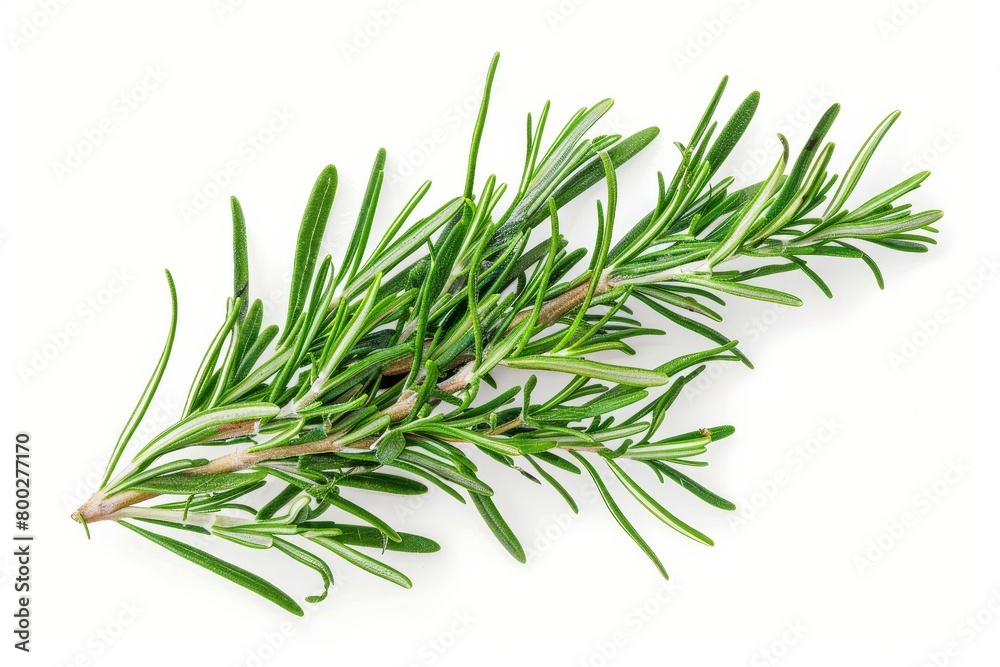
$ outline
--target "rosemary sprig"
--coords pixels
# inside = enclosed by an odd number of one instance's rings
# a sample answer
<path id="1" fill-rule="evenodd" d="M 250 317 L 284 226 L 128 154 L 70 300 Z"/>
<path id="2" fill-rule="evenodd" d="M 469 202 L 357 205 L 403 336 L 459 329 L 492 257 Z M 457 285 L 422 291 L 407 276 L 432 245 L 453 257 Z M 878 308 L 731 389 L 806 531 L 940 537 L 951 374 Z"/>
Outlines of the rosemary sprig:
<path id="1" fill-rule="evenodd" d="M 475 190 L 476 164 L 490 97 L 487 87 L 474 131 L 464 192 L 420 217 L 430 183 L 421 186 L 377 241 L 373 240 L 386 156 L 378 151 L 353 234 L 343 257 L 320 256 L 321 242 L 338 183 L 334 166 L 323 169 L 310 195 L 298 234 L 285 326 L 264 325 L 262 302 L 250 299 L 245 223 L 241 207 L 233 197 L 234 292 L 193 380 L 181 419 L 134 453 L 124 470 L 118 465 L 159 384 L 170 354 L 176 326 L 176 292 L 167 273 L 173 315 L 162 356 L 112 453 L 100 490 L 72 516 L 85 524 L 113 520 L 182 556 L 227 577 L 298 615 L 302 608 L 272 583 L 201 550 L 135 524 L 202 532 L 255 549 L 275 549 L 321 575 L 324 598 L 333 574 L 319 554 L 329 553 L 406 588 L 411 580 L 362 549 L 432 552 L 439 546 L 428 538 L 398 532 L 363 505 L 367 493 L 418 494 L 435 485 L 462 503 L 468 498 L 511 556 L 524 562 L 524 550 L 494 501 L 494 490 L 479 478 L 472 449 L 536 482 L 549 483 L 576 512 L 578 506 L 555 475 L 589 473 L 613 516 L 666 577 L 664 567 L 618 506 L 605 480 L 613 480 L 667 526 L 705 545 L 712 540 L 663 507 L 639 477 L 644 466 L 659 481 L 672 480 L 713 506 L 731 511 L 731 504 L 681 472 L 681 466 L 700 466 L 709 445 L 734 433 L 726 425 L 665 437 L 659 433 L 668 408 L 707 362 L 750 361 L 714 324 L 725 295 L 799 306 L 799 297 L 761 284 L 768 275 L 799 270 L 829 297 L 831 290 L 808 262 L 814 256 L 863 260 L 882 287 L 880 268 L 856 241 L 908 252 L 927 251 L 940 211 L 914 212 L 902 199 L 929 176 L 924 171 L 853 207 L 847 205 L 875 149 L 899 114 L 892 113 L 877 127 L 840 178 L 828 172 L 835 148 L 825 138 L 840 109 L 836 104 L 825 113 L 794 162 L 787 141 L 765 181 L 732 191 L 733 178 L 714 177 L 744 133 L 757 109 L 759 93 L 748 95 L 721 128 L 714 118 L 728 80 L 723 79 L 688 143 L 677 143 L 680 163 L 669 180 L 660 172 L 652 210 L 613 242 L 619 224 L 617 169 L 656 139 L 657 127 L 628 136 L 587 136 L 612 105 L 609 99 L 575 112 L 549 145 L 544 140 L 550 105 L 536 119 L 528 116 L 525 167 L 513 196 L 491 175 Z M 596 360 L 597 353 L 635 354 L 631 340 L 665 333 L 631 317 L 633 304 L 644 303 L 671 325 L 686 328 L 708 339 L 707 347 L 650 367 Z M 564 205 L 602 180 L 607 198 L 597 204 L 594 249 L 571 248 L 559 229 Z M 567 375 L 566 386 L 549 396 L 538 396 L 532 373 L 488 400 L 478 400 L 480 386 L 513 377 L 499 367 Z M 221 446 L 227 453 L 209 460 L 203 448 Z"/>

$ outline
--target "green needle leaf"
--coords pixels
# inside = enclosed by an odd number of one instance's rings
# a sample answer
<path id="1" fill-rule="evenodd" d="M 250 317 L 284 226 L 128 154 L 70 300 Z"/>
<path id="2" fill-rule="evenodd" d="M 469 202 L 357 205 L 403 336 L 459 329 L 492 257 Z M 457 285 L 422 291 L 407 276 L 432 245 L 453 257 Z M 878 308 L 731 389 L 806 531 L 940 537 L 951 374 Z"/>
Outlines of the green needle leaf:
<path id="1" fill-rule="evenodd" d="M 358 218 L 344 257 L 344 262 L 339 273 L 334 280 L 334 284 L 339 285 L 344 277 L 351 278 L 356 271 L 362 260 L 371 228 L 384 176 L 384 167 L 386 159 L 386 152 L 383 148 L 378 150 L 359 212 Z"/>
<path id="2" fill-rule="evenodd" d="M 343 524 L 336 524 L 343 532 L 335 538 L 343 544 L 401 552 L 414 553 L 432 553 L 440 550 L 440 545 L 434 541 L 422 536 L 406 533 L 399 533 L 400 542 L 385 541 L 383 534 L 375 528 Z"/>
<path id="3" fill-rule="evenodd" d="M 669 376 L 653 371 L 632 367 L 619 366 L 577 357 L 533 355 L 504 360 L 503 364 L 511 368 L 533 370 L 546 370 L 572 374 L 578 376 L 615 382 L 632 386 L 646 387 L 659 386 L 669 382 Z"/>
<path id="4" fill-rule="evenodd" d="M 149 406 L 155 394 L 169 359 L 177 324 L 177 298 L 175 286 L 170 271 L 165 271 L 166 277 L 171 299 L 171 319 L 167 337 L 162 353 L 154 369 L 153 373 L 120 435 L 112 453 L 100 485 L 101 490 L 105 487 L 110 479 L 122 454 L 139 425 Z"/>
<path id="5" fill-rule="evenodd" d="M 623 486 L 633 497 L 656 517 L 669 526 L 684 535 L 709 546 L 714 544 L 711 539 L 679 519 L 669 512 L 630 477 L 625 472 L 619 465 L 609 458 L 606 463 Z"/>
<path id="6" fill-rule="evenodd" d="M 736 505 L 730 501 L 716 494 L 686 475 L 666 464 L 658 461 L 653 461 L 648 463 L 665 476 L 673 480 L 679 485 L 707 503 L 716 507 L 728 511 L 736 510 Z"/>
<path id="7" fill-rule="evenodd" d="M 355 473 L 341 478 L 337 481 L 339 486 L 400 495 L 418 495 L 426 493 L 429 489 L 425 485 L 409 478 L 390 474 L 370 472 L 372 473 Z"/>
<path id="8" fill-rule="evenodd" d="M 354 565 L 368 572 L 405 588 L 412 588 L 412 583 L 405 575 L 391 567 L 379 561 L 349 547 L 333 538 L 325 537 L 311 537 L 313 542 L 328 549 Z"/>
<path id="9" fill-rule="evenodd" d="M 894 111 L 885 118 L 875 129 L 861 148 L 841 180 L 837 190 L 829 202 L 824 218 L 829 219 L 840 211 L 857 185 L 862 174 L 880 142 L 900 115 L 900 111 Z"/>
<path id="10" fill-rule="evenodd" d="M 677 276 L 677 279 L 690 284 L 708 288 L 731 295 L 790 306 L 801 306 L 803 302 L 799 298 L 787 293 L 768 288 L 740 283 L 735 283 L 721 280 L 691 276 Z"/>
<path id="11" fill-rule="evenodd" d="M 526 556 L 524 550 L 516 536 L 508 525 L 491 499 L 486 496 L 470 492 L 470 498 L 489 528 L 508 552 L 518 561 L 522 563 L 526 563 Z"/>
<path id="12" fill-rule="evenodd" d="M 709 177 L 716 173 L 742 137 L 749 125 L 756 111 L 760 98 L 759 91 L 753 91 L 743 101 L 723 128 L 715 142 L 704 159 L 711 167 Z"/>
<path id="13" fill-rule="evenodd" d="M 171 474 L 156 477 L 127 485 L 129 489 L 160 494 L 189 495 L 211 493 L 229 490 L 253 484 L 263 479 L 267 474 L 263 471 L 240 473 L 223 473 L 212 475 L 199 475 Z"/>
<path id="14" fill-rule="evenodd" d="M 303 610 L 292 598 L 269 582 L 254 574 L 194 547 L 168 537 L 151 532 L 124 521 L 119 521 L 120 524 L 182 557 L 260 595 L 289 612 L 298 616 L 304 616 Z"/>
<path id="15" fill-rule="evenodd" d="M 565 488 L 548 472 L 538 464 L 532 456 L 527 456 L 528 461 L 534 468 L 538 474 L 554 488 L 567 503 L 574 514 L 578 513 L 578 508 L 577 504 L 573 498 Z"/>
<path id="16" fill-rule="evenodd" d="M 752 230 L 760 215 L 765 209 L 773 194 L 778 190 L 789 155 L 789 147 L 786 138 L 779 133 L 778 137 L 782 146 L 782 153 L 769 175 L 753 197 L 744 206 L 736 216 L 732 226 L 732 230 L 726 238 L 711 254 L 706 261 L 707 265 L 712 268 L 738 251 L 742 243 Z"/>
<path id="17" fill-rule="evenodd" d="M 246 226 L 242 208 L 236 197 L 231 197 L 231 206 L 233 222 L 234 277 L 234 287 L 233 300 L 240 300 L 241 306 L 238 321 L 242 324 L 247 314 L 250 302 L 249 297 L 249 273 Z"/>
<path id="18" fill-rule="evenodd" d="M 559 208 L 564 206 L 594 185 L 605 178 L 605 168 L 600 157 L 594 157 L 554 193 L 552 197 Z M 658 127 L 648 127 L 622 140 L 606 151 L 616 169 L 644 149 L 656 139 L 660 131 Z M 549 209 L 541 208 L 531 222 L 533 227 L 549 217 Z"/>
<path id="19" fill-rule="evenodd" d="M 461 472 L 420 453 L 412 451 L 405 451 L 396 457 L 393 465 L 401 461 L 424 469 L 445 480 L 462 486 L 477 495 L 484 495 L 488 496 L 494 494 L 492 489 L 472 475 Z"/>
<path id="20" fill-rule="evenodd" d="M 294 323 L 304 308 L 320 248 L 337 187 L 338 178 L 336 169 L 332 164 L 323 169 L 314 185 L 299 229 L 292 275 L 287 316 L 281 341 L 288 335 Z"/>
<path id="21" fill-rule="evenodd" d="M 395 530 L 384 521 L 373 513 L 351 501 L 338 495 L 331 495 L 322 499 L 323 501 L 348 513 L 370 524 L 394 542 L 400 542 L 401 538 Z"/>
<path id="22" fill-rule="evenodd" d="M 624 515 L 614 500 L 600 476 L 591 464 L 581 454 L 571 450 L 572 455 L 579 460 L 582 466 L 591 476 L 601 496 L 612 515 L 623 529 L 633 540 L 654 564 L 664 579 L 669 579 L 667 572 L 659 559 L 653 551 Z"/>
<path id="23" fill-rule="evenodd" d="M 487 115 L 494 78 L 501 53 L 497 52 L 493 57 L 488 69 L 481 105 L 476 121 L 470 150 L 464 194 L 464 199 L 471 200 L 473 196 L 475 175 L 479 149 Z"/>
<path id="24" fill-rule="evenodd" d="M 275 537 L 273 537 L 273 546 L 302 564 L 318 572 L 322 578 L 324 589 L 320 595 L 306 596 L 306 601 L 310 603 L 317 603 L 323 601 L 327 596 L 330 587 L 333 583 L 333 574 L 329 567 L 324 561 L 308 551 L 288 541 Z"/>

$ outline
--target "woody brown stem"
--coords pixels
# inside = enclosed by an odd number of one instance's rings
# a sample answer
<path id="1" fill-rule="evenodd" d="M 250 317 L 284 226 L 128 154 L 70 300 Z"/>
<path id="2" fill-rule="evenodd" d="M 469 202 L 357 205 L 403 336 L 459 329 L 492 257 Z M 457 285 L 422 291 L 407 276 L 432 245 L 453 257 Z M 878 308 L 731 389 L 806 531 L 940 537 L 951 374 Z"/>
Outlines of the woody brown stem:
<path id="1" fill-rule="evenodd" d="M 267 461 L 312 454 L 336 452 L 347 446 L 339 440 L 345 434 L 335 433 L 321 440 L 307 443 L 287 445 L 258 451 L 236 451 L 217 458 L 204 465 L 186 470 L 181 474 L 190 475 L 213 475 L 240 471 Z M 89 523 L 116 518 L 115 513 L 127 507 L 156 497 L 160 494 L 145 491 L 127 490 L 106 497 L 99 489 L 71 516 L 75 521 Z M 537 325 L 544 327 L 551 325 L 578 306 L 586 297 L 589 287 L 589 280 L 578 284 L 542 305 L 537 320 Z M 406 390 L 393 405 L 381 411 L 394 422 L 400 421 L 408 416 L 414 407 L 417 395 L 413 390 Z M 458 372 L 438 384 L 440 391 L 453 394 L 465 389 L 470 380 L 473 361 L 466 362 Z M 607 278 L 603 276 L 595 288 L 595 296 L 609 290 L 611 286 Z M 531 311 L 525 310 L 518 314 L 511 323 L 511 329 L 529 316 Z M 352 447 L 365 447 L 375 442 L 376 438 L 368 438 L 362 441 L 347 443 Z"/>
<path id="2" fill-rule="evenodd" d="M 204 465 L 186 470 L 182 473 L 190 476 L 222 474 L 241 471 L 267 461 L 311 454 L 335 452 L 343 449 L 346 445 L 340 441 L 344 434 L 339 432 L 317 441 L 252 452 L 246 450 L 234 452 L 217 458 Z M 108 519 L 111 515 L 125 507 L 150 499 L 159 495 L 153 492 L 126 490 L 105 498 L 99 490 L 82 506 L 74 513 L 73 518 L 78 521 L 83 520 L 88 523 Z M 374 442 L 374 437 L 348 443 L 351 447 L 362 448 Z"/>
<path id="3" fill-rule="evenodd" d="M 590 286 L 590 281 L 585 281 L 576 285 L 565 292 L 544 303 L 541 308 L 537 320 L 537 325 L 544 327 L 550 326 L 579 305 L 585 298 Z M 602 276 L 595 289 L 594 296 L 607 292 L 611 286 L 607 276 Z M 512 329 L 530 316 L 532 309 L 526 309 L 518 314 L 511 323 L 510 328 Z"/>

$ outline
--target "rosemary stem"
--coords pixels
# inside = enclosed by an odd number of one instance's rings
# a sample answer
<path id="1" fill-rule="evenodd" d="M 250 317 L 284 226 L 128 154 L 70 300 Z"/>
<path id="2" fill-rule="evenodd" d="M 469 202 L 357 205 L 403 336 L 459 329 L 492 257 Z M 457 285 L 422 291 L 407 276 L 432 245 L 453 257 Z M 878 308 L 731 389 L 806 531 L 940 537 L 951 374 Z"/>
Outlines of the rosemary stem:
<path id="1" fill-rule="evenodd" d="M 251 452 L 247 450 L 236 451 L 216 458 L 204 465 L 184 470 L 185 475 L 211 475 L 241 471 L 267 461 L 312 454 L 336 452 L 346 447 L 339 440 L 346 434 L 339 432 L 313 442 L 289 445 Z M 155 497 L 160 494 L 144 491 L 126 490 L 107 497 L 99 490 L 70 516 L 76 521 L 90 524 L 98 521 L 122 519 L 121 510 Z M 573 287 L 543 304 L 537 319 L 537 325 L 543 327 L 550 326 L 579 305 L 586 296 L 590 280 L 584 280 Z M 458 393 L 467 387 L 471 379 L 474 360 L 466 363 L 454 374 L 438 384 L 438 389 L 450 394 Z M 416 402 L 417 392 L 406 389 L 394 404 L 383 410 L 382 414 L 388 415 L 394 423 L 408 417 Z M 606 292 L 614 285 L 606 273 L 598 283 L 594 295 Z M 530 310 L 526 310 L 517 315 L 511 325 L 511 329 L 530 315 Z M 376 438 L 371 438 L 358 442 L 351 442 L 350 446 L 354 448 L 373 443 Z"/>

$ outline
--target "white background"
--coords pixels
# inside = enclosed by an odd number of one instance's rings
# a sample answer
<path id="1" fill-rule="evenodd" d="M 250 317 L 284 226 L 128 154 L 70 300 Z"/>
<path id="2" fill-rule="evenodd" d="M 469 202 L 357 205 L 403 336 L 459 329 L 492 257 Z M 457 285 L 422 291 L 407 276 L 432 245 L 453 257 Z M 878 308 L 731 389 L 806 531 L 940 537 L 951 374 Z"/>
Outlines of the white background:
<path id="1" fill-rule="evenodd" d="M 998 223 L 986 199 L 995 187 L 992 98 L 998 63 L 992 17 L 971 1 L 850 0 L 834 3 L 717 0 L 707 3 L 406 1 L 241 3 L 17 2 L 0 9 L 6 88 L 0 262 L 4 275 L 5 453 L 0 534 L 11 534 L 13 433 L 23 429 L 33 436 L 33 651 L 29 657 L 10 649 L 13 563 L 8 547 L 0 548 L 0 624 L 5 664 L 69 665 L 261 664 L 480 665 L 724 665 L 994 665 L 1000 650 L 1000 563 L 995 494 L 1000 462 L 995 446 Z M 428 177 L 440 202 L 460 189 L 473 111 L 489 57 L 502 53 L 480 166 L 509 182 L 520 177 L 524 114 L 551 98 L 554 122 L 608 95 L 618 101 L 601 129 L 628 133 L 656 123 L 663 131 L 654 148 L 622 170 L 621 221 L 634 220 L 651 206 L 655 171 L 677 164 L 673 140 L 685 141 L 721 75 L 732 76 L 723 113 L 754 88 L 763 93 L 759 116 L 724 172 L 754 171 L 753 155 L 778 130 L 798 149 L 824 106 L 839 100 L 844 109 L 832 132 L 840 171 L 874 125 L 893 108 L 904 110 L 857 192 L 863 198 L 929 164 L 934 176 L 911 198 L 918 208 L 944 208 L 939 247 L 923 256 L 876 252 L 888 282 L 881 293 L 860 261 L 816 261 L 837 296 L 830 302 L 801 276 L 783 276 L 767 284 L 801 293 L 806 306 L 794 312 L 731 299 L 723 330 L 741 341 L 758 368 L 726 367 L 679 401 L 664 428 L 676 431 L 732 422 L 738 434 L 715 447 L 697 478 L 741 505 L 736 515 L 714 510 L 674 486 L 655 489 L 669 507 L 717 539 L 712 549 L 685 540 L 621 499 L 672 574 L 669 590 L 580 479 L 566 480 L 581 501 L 581 515 L 572 517 L 554 492 L 492 467 L 483 474 L 531 555 L 521 567 L 492 540 L 473 510 L 432 491 L 415 509 L 389 501 L 376 506 L 399 528 L 432 536 L 444 545 L 440 554 L 391 558 L 415 580 L 410 592 L 341 565 L 331 596 L 302 621 L 112 525 L 94 525 L 92 542 L 67 515 L 92 485 L 159 352 L 169 317 L 163 267 L 175 273 L 181 306 L 178 342 L 144 441 L 175 417 L 205 343 L 219 322 L 231 282 L 228 194 L 240 196 L 249 225 L 253 291 L 281 318 L 296 226 L 314 176 L 331 161 L 342 174 L 326 247 L 341 251 L 376 149 L 385 146 L 395 181 L 385 189 L 387 213 Z M 319 585 L 312 574 L 261 554 L 224 550 L 301 598 Z M 590 245 L 596 190 L 564 216 L 571 240 Z M 695 340 L 678 334 L 640 349 L 648 365 L 692 349 Z M 99 143 L 69 172 L 57 167 L 106 120 Z M 27 375 L 34 353 L 61 339 L 65 344 Z M 258 151 L 244 144 L 274 120 L 276 131 Z M 220 191 L 210 184 L 230 160 L 240 169 Z M 210 195 L 197 215 L 182 215 L 197 193 Z M 806 463 L 794 451 L 807 444 L 815 451 Z"/>

